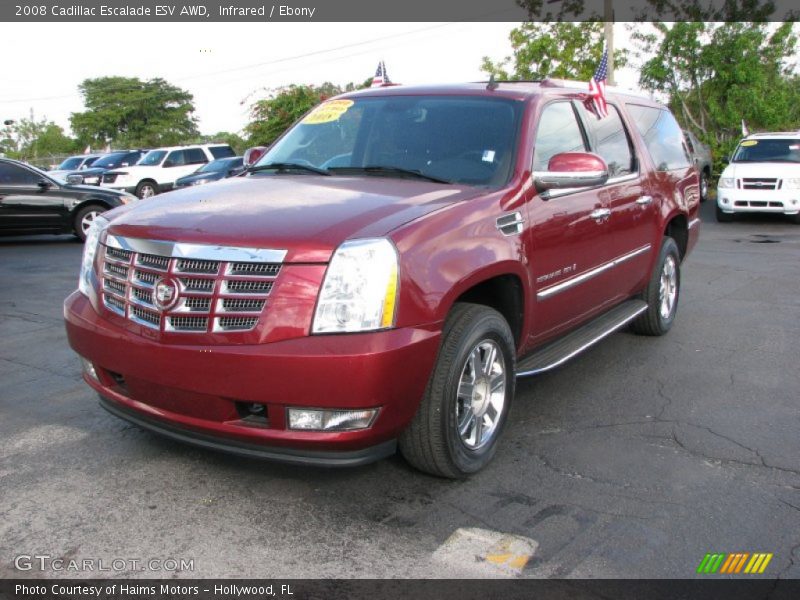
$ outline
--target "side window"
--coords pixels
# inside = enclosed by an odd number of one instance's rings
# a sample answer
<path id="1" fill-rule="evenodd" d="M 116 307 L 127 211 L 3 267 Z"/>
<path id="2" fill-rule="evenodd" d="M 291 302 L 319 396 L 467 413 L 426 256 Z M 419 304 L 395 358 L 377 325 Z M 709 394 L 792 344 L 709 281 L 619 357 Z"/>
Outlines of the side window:
<path id="1" fill-rule="evenodd" d="M 688 167 L 691 163 L 687 151 L 682 131 L 674 118 L 669 111 L 662 109 L 637 105 L 628 105 L 629 111 L 633 118 L 637 129 L 641 135 L 657 169 L 661 171 L 665 171 Z"/>
<path id="2" fill-rule="evenodd" d="M 571 103 L 566 101 L 549 104 L 545 107 L 541 114 L 535 140 L 533 171 L 546 171 L 551 157 L 559 153 L 575 151 L 580 152 L 586 151 L 584 138 Z"/>
<path id="3" fill-rule="evenodd" d="M 617 177 L 633 173 L 635 166 L 631 140 L 624 126 L 617 108 L 611 105 L 608 106 L 608 116 L 601 119 L 587 110 L 581 102 L 577 104 L 587 126 L 593 151 L 604 159 L 607 164 L 610 177 Z"/>
<path id="4" fill-rule="evenodd" d="M 167 158 L 164 165 L 165 167 L 170 166 L 182 166 L 186 164 L 185 154 L 186 153 L 182 150 L 171 151 Z"/>
<path id="5" fill-rule="evenodd" d="M 28 170 L 13 164 L 5 163 L 0 163 L 0 185 L 23 186 L 36 186 L 41 179 L 38 175 Z"/>
<path id="6" fill-rule="evenodd" d="M 208 161 L 202 149 L 198 148 L 191 148 L 184 151 L 186 158 L 186 164 L 204 164 Z"/>

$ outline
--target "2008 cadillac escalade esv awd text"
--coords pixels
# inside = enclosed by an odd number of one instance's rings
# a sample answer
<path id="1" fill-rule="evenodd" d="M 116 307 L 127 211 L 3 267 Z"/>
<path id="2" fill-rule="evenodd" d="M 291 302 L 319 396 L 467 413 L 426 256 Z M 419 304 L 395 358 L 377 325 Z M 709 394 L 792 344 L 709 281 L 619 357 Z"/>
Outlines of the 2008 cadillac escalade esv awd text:
<path id="1" fill-rule="evenodd" d="M 339 96 L 316 107 L 272 145 L 245 176 L 172 193 L 111 211 L 95 223 L 86 242 L 78 290 L 65 301 L 65 317 L 70 344 L 83 359 L 85 381 L 98 392 L 106 410 L 146 428 L 185 441 L 247 456 L 325 465 L 357 465 L 400 451 L 411 464 L 434 475 L 461 478 L 482 468 L 494 454 L 514 396 L 516 378 L 549 370 L 624 325 L 649 336 L 670 330 L 679 300 L 680 265 L 698 238 L 699 185 L 679 127 L 667 108 L 641 97 L 608 92 L 608 116 L 601 119 L 587 108 L 583 85 L 547 80 L 540 82 L 377 88 Z"/>

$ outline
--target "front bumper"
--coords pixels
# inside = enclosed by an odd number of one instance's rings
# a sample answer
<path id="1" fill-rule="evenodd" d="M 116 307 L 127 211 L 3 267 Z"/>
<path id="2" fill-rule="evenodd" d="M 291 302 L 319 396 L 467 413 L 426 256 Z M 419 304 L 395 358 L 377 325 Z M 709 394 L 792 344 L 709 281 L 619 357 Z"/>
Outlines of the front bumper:
<path id="1" fill-rule="evenodd" d="M 95 366 L 97 379 L 84 373 L 84 380 L 99 393 L 103 406 L 117 415 L 159 433 L 202 446 L 249 456 L 297 463 L 348 466 L 375 460 L 394 452 L 394 440 L 411 421 L 423 395 L 438 352 L 440 328 L 405 328 L 366 334 L 311 336 L 264 344 L 215 345 L 183 345 L 162 343 L 131 333 L 101 318 L 84 296 L 75 291 L 65 302 L 64 311 L 69 342 L 76 352 Z M 380 408 L 371 428 L 353 431 L 331 432 L 298 431 L 287 429 L 287 407 L 356 409 Z M 242 415 L 242 406 L 251 403 L 264 405 L 266 418 L 260 423 Z"/>
<path id="2" fill-rule="evenodd" d="M 725 213 L 767 213 L 793 215 L 800 213 L 800 189 L 794 190 L 751 190 L 731 188 L 717 188 L 717 206 Z"/>

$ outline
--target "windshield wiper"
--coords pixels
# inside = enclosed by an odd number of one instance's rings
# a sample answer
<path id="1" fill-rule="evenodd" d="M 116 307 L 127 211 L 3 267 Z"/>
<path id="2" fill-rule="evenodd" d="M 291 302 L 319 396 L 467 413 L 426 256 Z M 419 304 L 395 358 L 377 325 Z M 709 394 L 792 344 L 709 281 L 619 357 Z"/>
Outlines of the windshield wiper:
<path id="1" fill-rule="evenodd" d="M 248 169 L 249 173 L 270 170 L 283 171 L 294 170 L 301 170 L 320 175 L 330 176 L 331 174 L 328 170 L 301 163 L 279 162 L 275 162 L 262 165 L 253 166 Z"/>
<path id="2" fill-rule="evenodd" d="M 408 169 L 399 167 L 376 165 L 369 165 L 364 167 L 332 167 L 331 170 L 340 171 L 351 171 L 371 173 L 409 176 L 437 183 L 450 184 L 453 183 L 446 179 L 436 177 L 425 174 L 418 170 Z"/>

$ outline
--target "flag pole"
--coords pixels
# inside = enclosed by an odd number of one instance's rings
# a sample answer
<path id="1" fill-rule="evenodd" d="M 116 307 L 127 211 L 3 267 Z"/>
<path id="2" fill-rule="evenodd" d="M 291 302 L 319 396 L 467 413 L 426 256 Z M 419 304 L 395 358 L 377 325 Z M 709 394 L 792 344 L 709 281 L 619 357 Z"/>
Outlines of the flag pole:
<path id="1" fill-rule="evenodd" d="M 604 0 L 604 31 L 606 47 L 608 54 L 608 61 L 607 82 L 610 87 L 616 85 L 614 71 L 614 21 L 613 0 Z"/>

